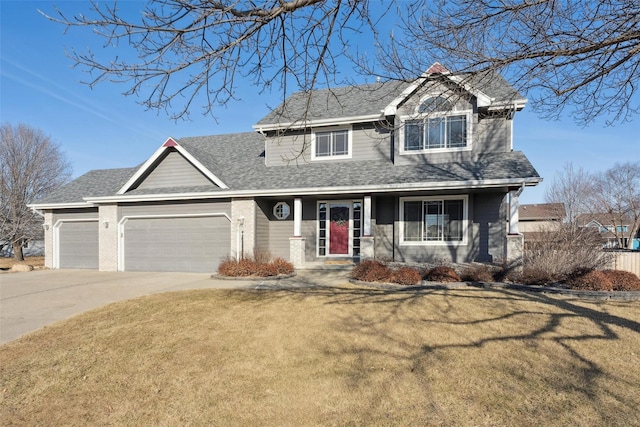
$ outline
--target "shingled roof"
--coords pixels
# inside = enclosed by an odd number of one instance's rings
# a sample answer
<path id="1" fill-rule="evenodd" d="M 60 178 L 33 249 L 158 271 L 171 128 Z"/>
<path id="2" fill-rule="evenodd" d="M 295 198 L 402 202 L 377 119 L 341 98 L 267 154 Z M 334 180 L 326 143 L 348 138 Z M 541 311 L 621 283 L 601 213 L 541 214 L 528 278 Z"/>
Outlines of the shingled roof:
<path id="1" fill-rule="evenodd" d="M 264 126 L 301 121 L 315 121 L 379 115 L 404 91 L 417 82 L 391 81 L 378 83 L 316 90 L 312 92 L 297 92 L 293 94 L 256 124 L 254 128 L 259 129 Z M 447 75 L 472 88 L 485 94 L 496 104 L 518 102 L 526 102 L 525 98 L 499 74 L 491 73 L 461 73 Z"/>
<path id="2" fill-rule="evenodd" d="M 413 186 L 436 187 L 444 183 L 465 183 L 474 182 L 481 186 L 484 181 L 505 180 L 516 182 L 539 179 L 539 175 L 525 156 L 519 151 L 485 154 L 473 161 L 439 164 L 395 165 L 388 161 L 353 161 L 310 163 L 298 165 L 267 167 L 264 161 L 264 137 L 254 132 L 184 138 L 177 140 L 179 144 L 227 185 L 229 189 L 218 193 L 256 192 L 280 194 L 289 190 L 321 194 L 329 194 L 342 188 L 409 188 Z M 115 197 L 124 184 L 137 172 L 137 168 L 93 170 L 37 202 L 37 205 L 82 203 L 87 199 Z M 128 191 L 125 196 L 161 194 L 211 193 L 211 187 L 170 187 Z"/>

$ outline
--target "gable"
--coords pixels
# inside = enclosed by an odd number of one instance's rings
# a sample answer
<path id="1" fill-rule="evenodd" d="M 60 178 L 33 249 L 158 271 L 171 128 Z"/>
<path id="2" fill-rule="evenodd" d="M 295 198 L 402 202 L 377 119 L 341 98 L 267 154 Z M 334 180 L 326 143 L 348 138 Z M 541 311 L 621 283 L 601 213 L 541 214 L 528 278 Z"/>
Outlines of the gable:
<path id="1" fill-rule="evenodd" d="M 213 190 L 215 188 L 220 188 L 210 180 L 175 149 L 171 149 L 167 151 L 147 173 L 139 184 L 134 188 L 139 189 L 170 188 L 177 187 L 206 186 L 211 186 Z"/>
<path id="2" fill-rule="evenodd" d="M 142 189 L 140 185 L 147 185 L 146 189 L 156 189 L 160 188 L 171 189 L 190 187 L 211 187 L 211 189 L 228 189 L 228 186 L 208 169 L 194 156 L 172 138 L 168 138 L 165 142 L 136 172 L 116 194 L 121 195 L 133 190 Z M 158 169 L 166 158 L 170 158 L 167 164 Z M 144 184 L 152 174 L 152 178 L 148 183 Z M 199 172 L 202 176 L 198 175 L 194 172 Z M 206 181 L 201 181 L 203 176 Z"/>

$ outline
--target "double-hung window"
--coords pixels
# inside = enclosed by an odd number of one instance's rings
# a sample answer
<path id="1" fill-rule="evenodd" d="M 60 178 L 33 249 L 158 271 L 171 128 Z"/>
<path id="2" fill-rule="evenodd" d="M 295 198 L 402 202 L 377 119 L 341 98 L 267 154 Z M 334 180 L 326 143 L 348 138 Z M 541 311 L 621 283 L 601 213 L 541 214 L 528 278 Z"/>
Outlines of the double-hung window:
<path id="1" fill-rule="evenodd" d="M 431 150 L 461 149 L 469 146 L 469 128 L 470 112 L 457 112 L 449 102 L 440 97 L 426 99 L 419 108 L 417 117 L 404 121 L 404 152 L 421 152 Z"/>
<path id="2" fill-rule="evenodd" d="M 336 129 L 338 130 L 319 131 L 314 133 L 313 144 L 312 148 L 313 152 L 312 158 L 317 159 L 343 158 L 351 156 L 350 131 L 347 129 Z"/>
<path id="3" fill-rule="evenodd" d="M 456 242 L 461 243 L 465 242 L 466 238 L 467 206 L 467 197 L 459 197 L 427 198 L 407 198 L 401 200 L 402 235 L 401 242 L 407 244 L 422 244 Z"/>

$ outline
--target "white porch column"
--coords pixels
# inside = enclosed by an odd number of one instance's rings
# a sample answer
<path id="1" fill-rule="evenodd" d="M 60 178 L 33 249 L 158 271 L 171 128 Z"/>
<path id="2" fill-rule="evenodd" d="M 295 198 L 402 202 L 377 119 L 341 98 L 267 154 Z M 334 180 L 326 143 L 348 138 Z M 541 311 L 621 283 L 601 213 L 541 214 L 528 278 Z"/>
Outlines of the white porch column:
<path id="1" fill-rule="evenodd" d="M 518 228 L 519 216 L 518 210 L 519 208 L 519 197 L 521 190 L 516 191 L 511 191 L 509 194 L 509 205 L 510 209 L 509 224 L 509 235 L 515 235 L 519 234 Z"/>
<path id="2" fill-rule="evenodd" d="M 302 214 L 302 198 L 295 198 L 294 201 L 294 237 L 301 237 Z"/>
<path id="3" fill-rule="evenodd" d="M 372 203 L 371 196 L 364 196 L 363 199 L 362 226 L 362 235 L 360 239 L 360 260 L 374 259 L 375 255 L 374 238 L 371 234 L 371 217 Z"/>
<path id="4" fill-rule="evenodd" d="M 305 262 L 305 248 L 306 244 L 301 232 L 302 226 L 302 198 L 294 198 L 294 209 L 293 213 L 294 219 L 294 236 L 290 238 L 290 260 L 296 269 L 304 268 Z"/>
<path id="5" fill-rule="evenodd" d="M 371 196 L 364 196 L 363 203 L 363 236 L 371 236 Z"/>

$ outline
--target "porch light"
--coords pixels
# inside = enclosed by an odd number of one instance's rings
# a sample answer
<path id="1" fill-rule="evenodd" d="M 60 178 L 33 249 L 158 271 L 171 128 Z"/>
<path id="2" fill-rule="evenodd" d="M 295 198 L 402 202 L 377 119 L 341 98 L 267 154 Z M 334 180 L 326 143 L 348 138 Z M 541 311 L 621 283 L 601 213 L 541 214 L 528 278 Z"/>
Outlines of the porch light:
<path id="1" fill-rule="evenodd" d="M 109 226 L 109 222 L 108 220 L 104 220 L 103 222 L 104 228 L 108 228 Z"/>

